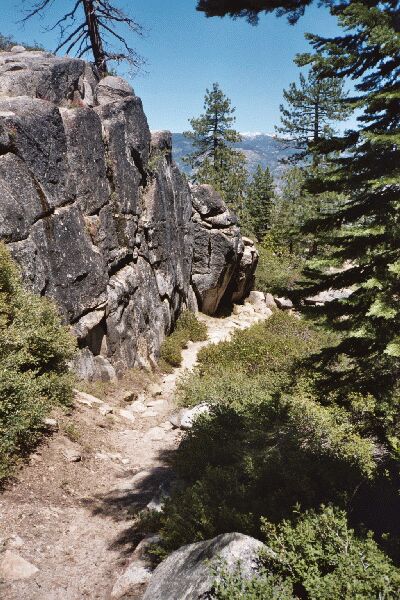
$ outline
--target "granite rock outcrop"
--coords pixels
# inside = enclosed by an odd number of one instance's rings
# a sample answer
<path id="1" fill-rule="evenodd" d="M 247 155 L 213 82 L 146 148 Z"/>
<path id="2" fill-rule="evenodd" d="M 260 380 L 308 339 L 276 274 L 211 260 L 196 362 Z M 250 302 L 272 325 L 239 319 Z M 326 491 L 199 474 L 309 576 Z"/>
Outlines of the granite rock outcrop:
<path id="1" fill-rule="evenodd" d="M 9 52 L 0 52 L 0 239 L 6 242 L 21 268 L 24 282 L 35 293 L 52 298 L 59 306 L 65 322 L 70 324 L 78 339 L 79 353 L 74 366 L 80 377 L 107 379 L 134 365 L 151 365 L 157 360 L 160 344 L 183 308 L 200 309 L 213 315 L 224 303 L 247 293 L 256 264 L 256 253 L 247 249 L 234 216 L 213 189 L 206 186 L 191 189 L 172 159 L 171 135 L 167 132 L 150 133 L 141 101 L 127 82 L 119 77 L 109 76 L 99 81 L 94 68 L 85 61 L 19 48 Z"/>

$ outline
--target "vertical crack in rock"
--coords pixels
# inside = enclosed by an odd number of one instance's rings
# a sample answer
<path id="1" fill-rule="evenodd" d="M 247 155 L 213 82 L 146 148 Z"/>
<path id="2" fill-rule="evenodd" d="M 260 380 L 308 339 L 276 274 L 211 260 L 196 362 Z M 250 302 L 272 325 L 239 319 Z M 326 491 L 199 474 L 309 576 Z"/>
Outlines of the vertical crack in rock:
<path id="1" fill-rule="evenodd" d="M 139 151 L 132 147 L 130 149 L 130 153 L 135 165 L 141 176 L 141 181 L 140 179 L 139 185 L 140 187 L 145 188 L 147 187 L 147 183 L 148 177 L 146 170 L 144 168 L 142 158 Z"/>

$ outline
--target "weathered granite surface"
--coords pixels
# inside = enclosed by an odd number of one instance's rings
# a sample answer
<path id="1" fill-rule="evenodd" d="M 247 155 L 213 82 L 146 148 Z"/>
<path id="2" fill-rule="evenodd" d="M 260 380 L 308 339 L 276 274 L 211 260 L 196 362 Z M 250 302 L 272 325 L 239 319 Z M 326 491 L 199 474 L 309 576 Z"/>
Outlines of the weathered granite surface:
<path id="1" fill-rule="evenodd" d="M 213 590 L 215 576 L 212 569 L 222 568 L 230 574 L 236 573 L 239 569 L 242 579 L 250 579 L 256 575 L 259 564 L 259 553 L 263 551 L 273 554 L 271 550 L 260 541 L 249 536 L 238 533 L 225 533 L 214 538 L 183 546 L 171 554 L 155 569 L 142 600 L 203 600 L 214 597 Z"/>
<path id="2" fill-rule="evenodd" d="M 234 217 L 213 189 L 203 185 L 192 189 L 171 159 L 171 135 L 167 132 L 150 133 L 141 102 L 127 82 L 118 77 L 107 77 L 99 82 L 93 68 L 83 60 L 56 57 L 46 52 L 20 50 L 0 53 L 0 238 L 6 242 L 21 267 L 24 281 L 35 293 L 48 296 L 57 302 L 66 322 L 70 323 L 79 341 L 80 352 L 75 365 L 77 372 L 85 378 L 110 377 L 134 365 L 150 365 L 156 361 L 162 340 L 183 308 L 200 309 L 211 314 L 234 296 L 236 301 L 246 292 L 255 268 L 256 256 L 250 259 Z"/>
<path id="3" fill-rule="evenodd" d="M 210 185 L 200 185 L 191 187 L 192 194 L 194 233 L 194 249 L 192 271 L 192 282 L 201 310 L 208 314 L 215 314 L 221 305 L 242 300 L 250 291 L 258 259 L 258 254 L 251 240 L 242 238 L 236 215 L 229 209 L 216 191 Z"/>

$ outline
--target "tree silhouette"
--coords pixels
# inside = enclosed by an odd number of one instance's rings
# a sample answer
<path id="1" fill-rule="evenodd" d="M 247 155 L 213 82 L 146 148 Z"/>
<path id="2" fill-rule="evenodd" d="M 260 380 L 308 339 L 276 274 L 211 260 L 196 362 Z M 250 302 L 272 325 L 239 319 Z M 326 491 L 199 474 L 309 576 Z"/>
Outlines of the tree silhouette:
<path id="1" fill-rule="evenodd" d="M 79 59 L 91 52 L 100 76 L 104 76 L 108 72 L 107 62 L 112 61 L 127 61 L 133 70 L 138 70 L 143 63 L 143 59 L 128 44 L 125 36 L 117 31 L 124 25 L 128 32 L 132 32 L 138 35 L 143 35 L 143 28 L 131 17 L 108 0 L 70 0 L 63 6 L 69 6 L 70 10 L 66 10 L 62 17 L 48 28 L 52 30 L 59 29 L 59 42 L 55 52 L 63 51 L 67 54 L 73 52 Z M 36 16 L 43 16 L 54 4 L 55 0 L 39 0 L 31 3 L 22 23 Z"/>

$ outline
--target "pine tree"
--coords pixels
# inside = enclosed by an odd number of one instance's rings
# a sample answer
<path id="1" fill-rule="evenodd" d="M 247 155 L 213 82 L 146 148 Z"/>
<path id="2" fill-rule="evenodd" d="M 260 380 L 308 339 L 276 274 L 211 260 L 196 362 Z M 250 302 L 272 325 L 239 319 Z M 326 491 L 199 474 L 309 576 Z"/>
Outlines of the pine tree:
<path id="1" fill-rule="evenodd" d="M 275 190 L 273 178 L 268 167 L 264 171 L 259 164 L 248 187 L 247 192 L 246 212 L 247 210 L 251 227 L 258 241 L 263 239 L 271 225 L 271 214 Z"/>
<path id="2" fill-rule="evenodd" d="M 322 355 L 321 364 L 329 383 L 330 377 L 334 386 L 355 387 L 364 392 L 371 392 L 381 398 L 396 387 L 400 371 L 400 102 L 400 29 L 398 1 L 392 0 L 384 3 L 347 1 L 332 9 L 345 31 L 345 35 L 329 40 L 316 36 L 308 36 L 317 52 L 314 56 L 303 56 L 303 63 L 312 62 L 320 77 L 349 76 L 356 80 L 357 95 L 353 100 L 354 106 L 362 107 L 364 113 L 359 117 L 360 129 L 348 131 L 341 137 L 326 141 L 323 148 L 329 168 L 322 177 L 314 177 L 307 186 L 315 193 L 333 193 L 347 197 L 347 201 L 329 214 L 324 214 L 309 224 L 307 228 L 328 239 L 331 247 L 335 249 L 330 258 L 350 267 L 337 273 L 321 268 L 310 268 L 307 273 L 308 278 L 296 297 L 301 297 L 330 288 L 337 289 L 352 286 L 354 291 L 348 299 L 327 304 L 323 310 L 331 325 L 342 332 L 342 341 Z M 340 372 L 334 365 L 340 357 L 347 357 Z"/>
<path id="3" fill-rule="evenodd" d="M 195 172 L 193 179 L 196 183 L 212 185 L 221 195 L 227 204 L 232 208 L 239 218 L 241 222 L 246 218 L 245 211 L 246 194 L 248 177 L 248 172 L 246 166 L 246 157 L 242 152 L 236 151 L 226 147 L 220 147 L 215 153 L 213 157 L 206 157 Z"/>
<path id="4" fill-rule="evenodd" d="M 304 159 L 308 154 L 312 155 L 314 164 L 318 164 L 318 144 L 323 140 L 329 138 L 334 134 L 332 123 L 345 119 L 350 112 L 345 103 L 344 82 L 336 78 L 329 78 L 319 79 L 312 69 L 306 78 L 302 73 L 299 78 L 299 85 L 293 82 L 283 93 L 286 104 L 280 106 L 282 126 L 276 128 L 278 132 L 289 138 L 289 142 L 300 152 L 293 155 L 292 159 L 298 162 Z"/>
<path id="5" fill-rule="evenodd" d="M 275 201 L 271 213 L 271 221 L 270 240 L 274 249 L 279 253 L 285 253 L 306 256 L 305 246 L 309 247 L 309 241 L 308 236 L 301 232 L 302 227 L 309 216 L 309 206 L 308 197 L 304 190 L 304 181 L 305 177 L 304 172 L 301 168 L 295 166 L 285 171 L 282 181 L 282 188 Z"/>
<path id="6" fill-rule="evenodd" d="M 206 183 L 212 185 L 223 197 L 228 204 L 241 216 L 243 209 L 244 198 L 247 182 L 246 158 L 244 154 L 234 149 L 232 145 L 241 140 L 241 136 L 232 126 L 235 120 L 234 113 L 236 109 L 231 107 L 231 102 L 220 88 L 218 83 L 214 83 L 211 90 L 207 89 L 204 101 L 204 113 L 197 118 L 193 118 L 189 120 L 192 130 L 184 132 L 185 137 L 191 140 L 193 147 L 193 152 L 183 159 L 193 170 L 192 180 L 197 183 Z"/>

